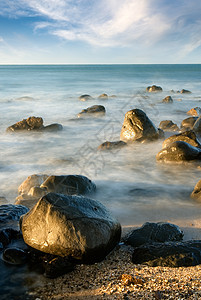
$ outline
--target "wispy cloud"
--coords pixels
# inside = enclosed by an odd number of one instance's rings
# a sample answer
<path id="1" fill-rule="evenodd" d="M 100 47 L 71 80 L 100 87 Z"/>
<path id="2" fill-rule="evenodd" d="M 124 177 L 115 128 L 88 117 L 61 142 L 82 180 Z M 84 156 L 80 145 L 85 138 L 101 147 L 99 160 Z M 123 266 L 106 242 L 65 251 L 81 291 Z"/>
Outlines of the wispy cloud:
<path id="1" fill-rule="evenodd" d="M 200 37 L 201 27 L 200 13 L 201 9 L 201 0 L 162 0 L 99 0 L 101 1 L 90 0 L 0 0 L 0 14 L 12 17 L 19 17 L 23 15 L 30 16 L 38 16 L 42 20 L 35 23 L 35 30 L 48 30 L 48 33 L 59 37 L 68 41 L 83 41 L 100 47 L 127 46 L 135 45 L 138 43 L 146 45 L 158 42 L 164 42 L 167 38 L 170 45 L 179 46 L 186 55 L 201 45 Z"/>

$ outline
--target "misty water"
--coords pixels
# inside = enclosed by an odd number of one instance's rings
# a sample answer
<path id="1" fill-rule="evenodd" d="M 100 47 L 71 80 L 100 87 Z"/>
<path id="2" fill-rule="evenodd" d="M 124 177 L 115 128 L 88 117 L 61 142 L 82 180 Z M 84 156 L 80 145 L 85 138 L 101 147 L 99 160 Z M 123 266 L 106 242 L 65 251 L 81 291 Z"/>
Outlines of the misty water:
<path id="1" fill-rule="evenodd" d="M 197 162 L 181 164 L 165 164 L 157 163 L 155 156 L 162 148 L 162 140 L 143 144 L 136 143 L 118 150 L 105 152 L 96 150 L 98 146 L 107 140 L 112 141 L 119 140 L 125 113 L 131 109 L 138 108 L 144 111 L 157 127 L 162 120 L 171 120 L 179 126 L 182 120 L 188 117 L 186 113 L 189 109 L 201 105 L 201 65 L 70 65 L 66 66 L 0 66 L 0 105 L 1 109 L 0 128 L 0 196 L 6 198 L 8 203 L 14 203 L 17 196 L 18 186 L 31 174 L 67 175 L 72 174 L 80 174 L 88 177 L 96 183 L 97 191 L 92 197 L 102 202 L 123 225 L 140 225 L 147 221 L 169 221 L 184 227 L 195 226 L 199 221 L 201 214 L 201 205 L 189 197 L 196 183 L 201 179 L 201 163 Z M 6 127 L 30 116 L 42 117 L 46 126 L 52 123 L 59 123 L 63 125 L 63 130 L 58 132 L 34 132 L 6 133 Z M 104 105 L 106 109 L 106 116 L 99 118 L 78 119 L 76 115 L 83 109 L 96 104 Z M 163 93 L 146 93 L 146 87 L 154 84 L 163 87 Z M 94 99 L 83 102 L 78 99 L 81 94 L 90 94 Z M 162 99 L 169 95 L 174 99 L 172 104 L 162 103 Z M 181 94 L 176 92 L 182 89 L 190 90 L 192 94 Z M 106 92 L 109 96 L 108 101 L 97 97 Z M 167 137 L 172 133 L 166 133 Z"/>

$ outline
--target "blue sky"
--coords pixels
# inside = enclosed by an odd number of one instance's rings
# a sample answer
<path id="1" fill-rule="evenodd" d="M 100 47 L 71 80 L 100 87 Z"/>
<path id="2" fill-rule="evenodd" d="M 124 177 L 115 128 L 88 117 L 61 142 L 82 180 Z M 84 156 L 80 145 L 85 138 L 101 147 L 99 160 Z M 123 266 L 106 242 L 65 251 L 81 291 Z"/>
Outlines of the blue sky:
<path id="1" fill-rule="evenodd" d="M 201 63 L 201 0 L 196 0 L 0 0 L 0 64 L 62 64 L 95 63 Z"/>

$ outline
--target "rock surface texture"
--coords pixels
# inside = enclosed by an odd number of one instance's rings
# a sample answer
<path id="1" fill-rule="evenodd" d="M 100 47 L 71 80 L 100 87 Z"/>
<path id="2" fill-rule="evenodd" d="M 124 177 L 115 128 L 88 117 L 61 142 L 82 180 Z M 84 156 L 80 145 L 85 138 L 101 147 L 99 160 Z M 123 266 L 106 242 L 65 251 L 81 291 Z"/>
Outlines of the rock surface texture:
<path id="1" fill-rule="evenodd" d="M 70 256 L 78 260 L 85 262 L 93 262 L 102 260 L 116 245 L 119 242 L 121 234 L 121 226 L 110 214 L 107 210 L 100 202 L 80 196 L 65 196 L 61 194 L 50 193 L 40 199 L 36 205 L 23 217 L 21 227 L 24 240 L 28 245 L 43 252 L 61 256 Z"/>
<path id="2" fill-rule="evenodd" d="M 182 141 L 187 143 L 195 147 L 201 148 L 201 145 L 198 139 L 197 138 L 196 134 L 192 131 L 186 131 L 175 135 L 173 135 L 166 139 L 165 140 L 163 143 L 162 147 L 164 148 L 168 147 L 171 143 L 178 141 Z"/>

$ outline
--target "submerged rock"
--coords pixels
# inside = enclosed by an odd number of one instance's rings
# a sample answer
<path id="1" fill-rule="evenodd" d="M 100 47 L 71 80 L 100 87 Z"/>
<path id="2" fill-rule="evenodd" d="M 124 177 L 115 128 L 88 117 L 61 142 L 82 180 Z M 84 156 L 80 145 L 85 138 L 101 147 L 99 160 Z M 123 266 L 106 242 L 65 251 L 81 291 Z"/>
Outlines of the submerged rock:
<path id="1" fill-rule="evenodd" d="M 5 262 L 11 264 L 18 265 L 25 264 L 27 262 L 28 258 L 28 253 L 22 249 L 18 248 L 10 247 L 6 249 L 5 249 L 2 257 Z"/>
<path id="2" fill-rule="evenodd" d="M 159 138 L 159 132 L 158 130 L 152 122 L 142 110 L 138 109 L 134 109 L 129 111 L 125 114 L 125 117 L 123 125 L 121 130 L 120 139 L 125 142 L 130 142 L 137 141 L 142 142 L 147 141 L 154 140 Z"/>
<path id="3" fill-rule="evenodd" d="M 146 223 L 142 225 L 143 226 L 137 229 L 136 229 L 131 232 L 123 239 L 124 243 L 133 246 L 134 248 L 147 243 L 158 242 L 163 242 L 161 243 L 172 241 L 178 241 L 182 240 L 183 236 L 183 234 L 179 227 L 173 224 L 165 222 L 152 223 L 146 222 Z"/>
<path id="4" fill-rule="evenodd" d="M 162 90 L 163 89 L 159 86 L 153 85 L 152 86 L 148 86 L 146 89 L 146 91 L 151 92 L 161 92 Z"/>
<path id="5" fill-rule="evenodd" d="M 110 214 L 107 210 L 100 202 L 81 196 L 67 196 L 60 194 L 50 193 L 40 199 L 30 212 L 23 216 L 21 228 L 24 240 L 28 245 L 43 252 L 61 256 L 70 256 L 78 260 L 85 262 L 93 262 L 102 260 L 116 245 L 119 242 L 121 234 L 121 226 Z"/>
<path id="6" fill-rule="evenodd" d="M 108 95 L 105 93 L 102 94 L 97 97 L 100 99 L 108 100 L 106 99 L 108 99 Z"/>
<path id="7" fill-rule="evenodd" d="M 177 125 L 177 124 L 174 123 L 170 120 L 163 120 L 165 121 L 161 121 L 159 125 L 159 128 L 165 131 L 179 131 L 179 129 Z"/>
<path id="8" fill-rule="evenodd" d="M 23 120 L 16 123 L 8 127 L 6 131 L 9 132 L 11 132 L 23 130 L 29 130 L 27 131 L 33 130 L 37 130 L 42 128 L 43 126 L 43 119 L 40 117 L 35 117 L 33 116 L 26 119 L 23 119 Z"/>
<path id="9" fill-rule="evenodd" d="M 201 202 L 201 180 L 199 180 L 195 186 L 193 192 L 191 194 L 191 198 L 192 198 L 198 201 L 199 202 Z"/>
<path id="10" fill-rule="evenodd" d="M 78 118 L 82 117 L 91 116 L 100 116 L 105 115 L 105 107 L 101 105 L 93 105 L 93 106 L 86 108 L 88 109 L 83 109 L 77 116 Z"/>
<path id="11" fill-rule="evenodd" d="M 195 147 L 201 148 L 201 145 L 198 139 L 197 138 L 196 134 L 192 131 L 186 131 L 175 135 L 173 135 L 166 139 L 165 140 L 163 143 L 162 147 L 164 148 L 168 147 L 171 143 L 178 141 L 183 141 Z"/>
<path id="12" fill-rule="evenodd" d="M 145 245 L 135 248 L 132 257 L 132 262 L 135 264 L 144 264 L 153 267 L 159 266 L 166 267 L 187 267 L 196 265 L 201 264 L 201 240 L 195 241 L 177 242 L 157 243 Z"/>
<path id="13" fill-rule="evenodd" d="M 193 129 L 191 129 L 195 132 L 199 134 L 201 134 L 201 115 L 195 122 L 193 126 Z"/>
<path id="14" fill-rule="evenodd" d="M 173 103 L 173 100 L 171 96 L 167 96 L 161 101 L 164 103 Z"/>
<path id="15" fill-rule="evenodd" d="M 191 145 L 183 141 L 176 141 L 172 143 L 165 148 L 164 148 L 156 155 L 156 159 L 159 161 L 168 162 L 174 162 L 189 161 L 199 159 L 201 159 L 201 149 L 194 147 Z"/>
<path id="16" fill-rule="evenodd" d="M 196 117 L 200 115 L 201 111 L 201 108 L 200 107 L 196 107 L 191 109 L 187 112 L 187 114 L 192 116 L 196 116 Z"/>
<path id="17" fill-rule="evenodd" d="M 57 123 L 54 123 L 43 127 L 42 129 L 41 127 L 41 131 L 46 132 L 52 132 L 59 131 L 63 130 L 63 126 L 62 125 Z"/>
<path id="18" fill-rule="evenodd" d="M 182 94 L 187 93 L 187 94 L 191 93 L 191 91 L 184 89 L 183 89 L 179 92 Z"/>
<path id="19" fill-rule="evenodd" d="M 181 124 L 181 129 L 184 130 L 192 130 L 195 123 L 198 118 L 199 117 L 187 117 L 189 118 L 184 119 Z"/>
<path id="20" fill-rule="evenodd" d="M 94 99 L 90 96 L 91 95 L 86 94 L 84 94 L 80 96 L 79 99 L 81 101 L 86 101 Z"/>
<path id="21" fill-rule="evenodd" d="M 117 141 L 111 142 L 107 141 L 98 146 L 98 150 L 114 150 L 119 149 L 126 146 L 128 144 L 122 141 Z"/>

